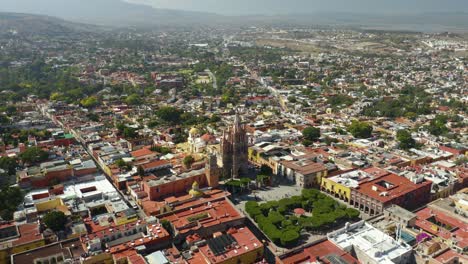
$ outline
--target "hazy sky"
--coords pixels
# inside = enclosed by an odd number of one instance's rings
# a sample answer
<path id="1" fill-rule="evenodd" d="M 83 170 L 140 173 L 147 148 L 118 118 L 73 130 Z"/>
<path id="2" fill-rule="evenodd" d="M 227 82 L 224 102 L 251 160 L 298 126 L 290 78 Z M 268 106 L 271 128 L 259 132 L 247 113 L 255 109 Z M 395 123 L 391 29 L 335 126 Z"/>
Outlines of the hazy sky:
<path id="1" fill-rule="evenodd" d="M 367 13 L 402 13 L 443 12 L 468 12 L 468 0 L 125 0 L 129 2 L 140 3 L 146 3 L 158 8 L 180 9 L 184 10 L 214 12 L 215 13 L 232 15 L 243 14 L 267 14 L 290 13 L 310 13 L 322 11 L 354 12 Z"/>

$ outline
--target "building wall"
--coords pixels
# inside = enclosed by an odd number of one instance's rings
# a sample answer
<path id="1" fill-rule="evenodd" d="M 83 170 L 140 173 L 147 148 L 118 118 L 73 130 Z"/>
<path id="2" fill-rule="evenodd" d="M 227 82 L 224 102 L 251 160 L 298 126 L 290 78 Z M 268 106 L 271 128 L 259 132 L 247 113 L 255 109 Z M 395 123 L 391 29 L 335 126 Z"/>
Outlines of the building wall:
<path id="1" fill-rule="evenodd" d="M 321 189 L 334 195 L 337 194 L 340 198 L 349 202 L 351 198 L 351 188 L 348 187 L 336 182 L 322 176 L 321 181 Z"/>
<path id="2" fill-rule="evenodd" d="M 56 207 L 64 204 L 62 200 L 60 198 L 56 198 L 51 200 L 39 203 L 36 204 L 36 208 L 39 213 L 51 210 L 56 208 Z"/>
<path id="3" fill-rule="evenodd" d="M 226 260 L 218 263 L 221 264 L 236 264 L 240 263 L 245 264 L 249 264 L 256 263 L 256 261 L 261 260 L 263 256 L 264 252 L 264 247 L 262 246 L 255 249 L 241 255 Z"/>
<path id="4" fill-rule="evenodd" d="M 86 168 L 88 169 L 84 169 L 74 170 L 74 175 L 78 177 L 92 174 L 96 173 L 98 171 L 97 168 Z"/>
<path id="5" fill-rule="evenodd" d="M 21 245 L 15 246 L 11 249 L 11 253 L 9 254 L 15 254 L 30 250 L 40 247 L 45 245 L 45 241 L 44 239 L 40 239 L 40 240 L 33 241 L 29 243 L 26 243 Z"/>
<path id="6" fill-rule="evenodd" d="M 82 264 L 113 264 L 114 262 L 112 256 L 112 254 L 108 253 L 101 253 L 101 254 L 87 258 L 88 259 L 82 261 Z"/>
<path id="7" fill-rule="evenodd" d="M 351 189 L 351 195 L 350 204 L 362 211 L 366 213 L 375 214 L 383 213 L 384 208 L 393 204 L 398 205 L 408 210 L 415 209 L 423 205 L 428 203 L 430 199 L 431 182 L 422 182 L 424 183 L 418 184 L 417 188 L 410 192 L 403 195 L 396 196 L 388 201 L 383 202 L 368 196 L 366 194 L 359 192 L 359 189 Z"/>
<path id="8" fill-rule="evenodd" d="M 200 187 L 207 187 L 207 182 L 205 174 L 199 175 L 170 182 L 162 184 L 155 186 L 151 186 L 145 181 L 142 186 L 144 191 L 149 195 L 149 199 L 153 201 L 163 197 L 172 196 L 176 194 L 185 193 L 191 189 L 193 182 L 197 181 Z"/>

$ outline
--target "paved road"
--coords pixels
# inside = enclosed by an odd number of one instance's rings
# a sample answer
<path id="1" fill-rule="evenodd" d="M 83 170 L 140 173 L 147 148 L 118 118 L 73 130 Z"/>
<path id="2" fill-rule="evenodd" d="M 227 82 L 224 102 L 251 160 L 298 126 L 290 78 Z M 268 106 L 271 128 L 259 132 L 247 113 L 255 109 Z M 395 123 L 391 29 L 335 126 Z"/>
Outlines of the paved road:
<path id="1" fill-rule="evenodd" d="M 208 69 L 204 71 L 207 72 L 212 80 L 213 89 L 217 90 L 216 89 L 218 88 L 216 76 Z"/>

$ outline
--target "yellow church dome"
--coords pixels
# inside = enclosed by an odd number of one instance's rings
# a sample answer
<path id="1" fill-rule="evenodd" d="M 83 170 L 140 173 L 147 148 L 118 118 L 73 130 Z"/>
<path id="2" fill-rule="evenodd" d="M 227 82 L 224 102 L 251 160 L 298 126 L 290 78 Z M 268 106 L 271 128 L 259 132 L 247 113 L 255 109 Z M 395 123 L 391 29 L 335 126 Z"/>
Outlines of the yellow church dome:
<path id="1" fill-rule="evenodd" d="M 193 136 L 195 135 L 199 135 L 200 133 L 199 129 L 195 128 L 197 127 L 192 127 L 189 132 L 189 134 Z"/>
<path id="2" fill-rule="evenodd" d="M 199 190 L 199 185 L 197 181 L 196 181 L 192 184 L 192 188 L 189 192 L 189 194 L 193 197 L 199 197 L 204 195 L 204 193 L 203 192 Z"/>

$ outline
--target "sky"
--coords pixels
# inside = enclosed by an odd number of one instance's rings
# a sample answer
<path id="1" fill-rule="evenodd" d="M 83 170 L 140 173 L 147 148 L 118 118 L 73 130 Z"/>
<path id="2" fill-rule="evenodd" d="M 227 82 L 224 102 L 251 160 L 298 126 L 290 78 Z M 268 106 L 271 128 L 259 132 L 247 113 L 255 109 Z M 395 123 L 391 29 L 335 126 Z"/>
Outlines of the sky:
<path id="1" fill-rule="evenodd" d="M 194 11 L 202 11 L 227 15 L 264 14 L 279 14 L 302 13 L 327 12 L 379 13 L 393 14 L 398 13 L 413 13 L 436 12 L 468 12 L 468 0 L 124 0 L 128 2 L 148 4 L 158 8 L 176 9 Z"/>

